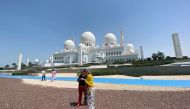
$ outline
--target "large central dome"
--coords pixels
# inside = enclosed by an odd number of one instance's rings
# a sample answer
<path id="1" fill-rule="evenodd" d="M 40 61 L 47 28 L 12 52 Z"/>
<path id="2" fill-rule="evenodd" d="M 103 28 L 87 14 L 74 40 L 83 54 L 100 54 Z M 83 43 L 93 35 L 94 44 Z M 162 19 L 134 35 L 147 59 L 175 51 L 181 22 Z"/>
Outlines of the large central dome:
<path id="1" fill-rule="evenodd" d="M 75 43 L 71 40 L 66 40 L 64 44 L 64 49 L 66 50 L 70 50 L 75 48 Z"/>
<path id="2" fill-rule="evenodd" d="M 105 42 L 105 44 L 108 44 L 115 45 L 117 42 L 116 36 L 112 33 L 108 33 L 104 36 Z"/>
<path id="3" fill-rule="evenodd" d="M 134 48 L 133 44 L 130 43 L 126 45 L 127 49 L 127 50 L 134 49 Z"/>
<path id="4" fill-rule="evenodd" d="M 95 44 L 96 40 L 94 34 L 88 31 L 86 32 L 84 32 L 81 37 L 81 43 L 86 44 Z"/>
<path id="5" fill-rule="evenodd" d="M 127 54 L 131 54 L 135 53 L 135 49 L 133 45 L 133 44 L 130 43 L 126 45 L 126 52 Z"/>

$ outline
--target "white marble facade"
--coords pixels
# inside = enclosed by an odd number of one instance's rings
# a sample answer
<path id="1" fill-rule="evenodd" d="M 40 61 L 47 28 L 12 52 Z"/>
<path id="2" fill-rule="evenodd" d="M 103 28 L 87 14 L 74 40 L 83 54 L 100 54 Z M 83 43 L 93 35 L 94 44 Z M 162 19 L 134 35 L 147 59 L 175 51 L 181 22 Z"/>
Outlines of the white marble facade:
<path id="1" fill-rule="evenodd" d="M 120 46 L 117 42 L 117 39 L 115 35 L 112 33 L 107 33 L 104 37 L 104 44 L 100 47 L 101 46 L 96 46 L 96 39 L 94 34 L 88 31 L 86 32 L 84 32 L 81 36 L 81 42 L 77 47 L 73 40 L 66 40 L 64 44 L 64 49 L 59 52 L 54 53 L 50 58 L 50 60 L 46 60 L 45 66 L 67 65 L 81 65 L 89 63 L 95 63 L 112 62 L 122 60 L 122 61 L 126 61 L 137 60 L 138 58 L 138 54 L 133 45 L 131 44 L 124 45 L 120 43 Z M 123 36 L 121 36 L 121 39 L 123 39 Z"/>

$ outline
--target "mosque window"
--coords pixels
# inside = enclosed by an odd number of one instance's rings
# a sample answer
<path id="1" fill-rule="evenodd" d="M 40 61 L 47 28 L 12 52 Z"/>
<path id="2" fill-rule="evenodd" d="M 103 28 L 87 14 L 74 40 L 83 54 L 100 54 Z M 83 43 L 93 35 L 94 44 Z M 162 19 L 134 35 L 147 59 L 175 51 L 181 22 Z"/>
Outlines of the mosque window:
<path id="1" fill-rule="evenodd" d="M 113 54 L 113 52 L 111 52 L 111 57 Z"/>
<path id="2" fill-rule="evenodd" d="M 115 51 L 114 54 L 115 55 L 116 55 Z"/>
<path id="3" fill-rule="evenodd" d="M 121 51 L 119 51 L 119 55 L 121 55 Z"/>
<path id="4" fill-rule="evenodd" d="M 109 51 L 109 55 L 110 57 L 110 53 Z"/>
<path id="5" fill-rule="evenodd" d="M 117 50 L 116 55 L 118 55 L 118 51 Z"/>

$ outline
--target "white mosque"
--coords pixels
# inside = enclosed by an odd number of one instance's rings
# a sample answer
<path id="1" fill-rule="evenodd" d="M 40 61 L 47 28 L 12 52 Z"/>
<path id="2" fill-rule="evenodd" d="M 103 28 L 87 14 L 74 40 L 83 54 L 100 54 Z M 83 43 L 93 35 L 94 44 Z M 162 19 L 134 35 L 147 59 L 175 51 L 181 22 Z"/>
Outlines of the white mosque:
<path id="1" fill-rule="evenodd" d="M 115 35 L 112 33 L 107 33 L 104 37 L 104 44 L 101 46 L 96 45 L 96 39 L 95 35 L 91 32 L 87 31 L 88 32 L 84 32 L 81 36 L 81 41 L 79 45 L 76 45 L 74 41 L 72 40 L 66 40 L 64 43 L 64 49 L 59 52 L 56 52 L 53 54 L 52 55 L 48 61 L 47 59 L 44 65 L 45 67 L 54 66 L 60 66 L 77 65 L 81 65 L 91 63 L 100 63 L 109 62 L 111 63 L 115 61 L 126 61 L 137 60 L 138 58 L 138 54 L 137 50 L 135 50 L 134 46 L 130 43 L 126 45 L 124 45 L 124 36 L 122 30 L 121 33 L 120 40 L 120 44 L 117 43 L 117 39 Z"/>

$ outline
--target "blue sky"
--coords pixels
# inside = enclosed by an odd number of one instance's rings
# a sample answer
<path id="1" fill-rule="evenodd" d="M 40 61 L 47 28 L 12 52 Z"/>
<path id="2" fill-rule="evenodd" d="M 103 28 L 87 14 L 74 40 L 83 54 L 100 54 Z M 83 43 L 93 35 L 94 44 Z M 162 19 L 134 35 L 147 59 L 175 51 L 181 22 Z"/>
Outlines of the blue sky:
<path id="1" fill-rule="evenodd" d="M 0 67 L 17 61 L 19 52 L 23 53 L 24 62 L 28 56 L 32 62 L 36 58 L 42 61 L 46 60 L 53 53 L 62 49 L 65 40 L 69 39 L 74 35 L 77 44 L 79 43 L 81 34 L 86 31 L 91 31 L 96 35 L 97 44 L 102 45 L 104 35 L 109 32 L 116 34 L 119 42 L 119 32 L 121 27 L 124 32 L 125 38 L 125 43 L 133 43 L 138 50 L 140 45 L 142 45 L 144 49 L 144 53 L 145 57 L 149 57 L 154 52 L 161 51 L 165 53 L 165 55 L 175 56 L 173 46 L 171 35 L 174 31 L 179 33 L 183 55 L 190 56 L 189 44 L 190 38 L 190 0 L 0 0 L 0 51 Z"/>

